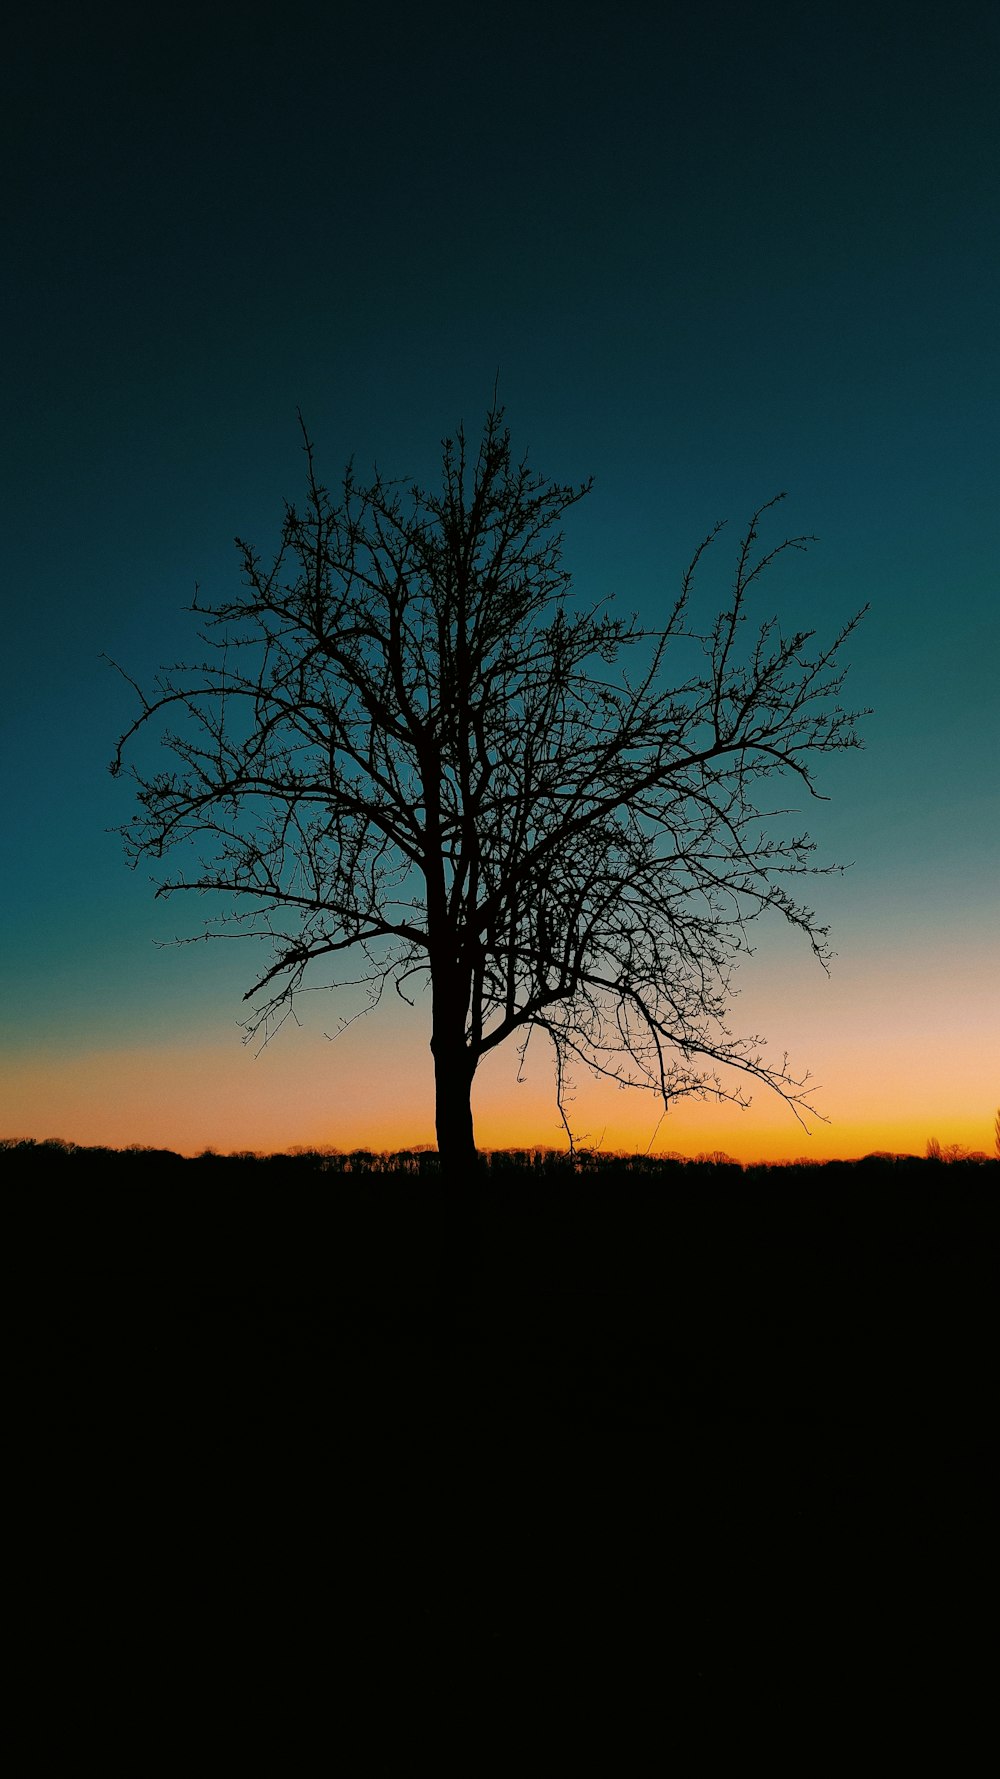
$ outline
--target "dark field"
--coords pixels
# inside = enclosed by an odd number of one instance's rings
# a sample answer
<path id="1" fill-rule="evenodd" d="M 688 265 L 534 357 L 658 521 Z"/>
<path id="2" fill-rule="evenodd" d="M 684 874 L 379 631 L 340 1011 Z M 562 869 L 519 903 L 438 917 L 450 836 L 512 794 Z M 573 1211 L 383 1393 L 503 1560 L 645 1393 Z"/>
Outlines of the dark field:
<path id="1" fill-rule="evenodd" d="M 986 1468 L 996 1409 L 994 1282 L 998 1164 L 887 1161 L 775 1169 L 598 1161 L 583 1167 L 497 1156 L 469 1192 L 461 1217 L 443 1202 L 431 1157 L 231 1159 L 36 1147 L 3 1153 L 7 1298 L 12 1307 L 19 1403 L 15 1446 L 40 1586 L 62 1624 L 114 1604 L 115 1639 L 184 1605 L 193 1646 L 206 1634 L 297 1645 L 302 1663 L 331 1662 L 334 1647 L 378 1672 L 471 1660 L 515 1667 L 525 1686 L 566 1663 L 721 1702 L 750 1673 L 851 1700 L 873 1688 L 980 1687 L 989 1642 L 993 1508 Z"/>

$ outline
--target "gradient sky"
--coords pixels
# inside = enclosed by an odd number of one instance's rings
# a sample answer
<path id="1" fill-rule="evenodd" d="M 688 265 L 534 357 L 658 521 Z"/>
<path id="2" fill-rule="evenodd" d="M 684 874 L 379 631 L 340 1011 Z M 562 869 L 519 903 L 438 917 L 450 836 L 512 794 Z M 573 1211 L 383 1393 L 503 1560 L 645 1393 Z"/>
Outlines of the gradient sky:
<path id="1" fill-rule="evenodd" d="M 113 827 L 130 815 L 129 787 L 106 768 L 134 700 L 99 657 L 106 650 L 146 684 L 159 664 L 192 653 L 191 592 L 220 597 L 237 583 L 234 533 L 271 545 L 285 500 L 301 494 L 300 406 L 330 481 L 348 458 L 427 481 L 458 420 L 477 432 L 498 374 L 514 441 L 554 480 L 597 479 L 593 495 L 567 519 L 567 559 L 583 596 L 611 593 L 649 622 L 665 609 L 694 547 L 718 517 L 731 520 L 702 580 L 706 598 L 723 598 L 739 524 L 778 489 L 789 490 L 779 525 L 821 541 L 782 566 L 764 601 L 829 633 L 867 600 L 873 609 L 850 649 L 852 702 L 871 707 L 864 752 L 828 762 L 808 822 L 823 858 L 854 863 L 845 877 L 817 879 L 813 900 L 838 952 L 828 980 L 794 933 L 763 926 L 732 1021 L 814 1075 L 829 1122 L 806 1137 L 782 1103 L 758 1089 L 750 1113 L 682 1106 L 659 1127 L 657 1149 L 789 1158 L 924 1148 L 928 1135 L 989 1150 L 1000 1089 L 998 352 L 1000 15 L 993 4 L 740 5 L 308 6 L 38 7 L 4 41 L 5 220 L 3 840 L 0 1134 L 230 1150 L 314 1143 L 395 1147 L 434 1139 L 427 1008 L 381 1012 L 331 1044 L 338 1012 L 318 994 L 260 1058 L 242 1046 L 238 1022 L 247 966 L 221 946 L 157 949 L 154 943 L 198 930 L 198 905 L 154 903 L 146 874 L 127 871 Z M 473 1099 L 482 1144 L 562 1141 L 542 1045 L 519 1085 L 513 1048 L 488 1061 Z M 654 1102 L 579 1078 L 574 1124 L 607 1147 L 646 1148 L 659 1117 Z"/>

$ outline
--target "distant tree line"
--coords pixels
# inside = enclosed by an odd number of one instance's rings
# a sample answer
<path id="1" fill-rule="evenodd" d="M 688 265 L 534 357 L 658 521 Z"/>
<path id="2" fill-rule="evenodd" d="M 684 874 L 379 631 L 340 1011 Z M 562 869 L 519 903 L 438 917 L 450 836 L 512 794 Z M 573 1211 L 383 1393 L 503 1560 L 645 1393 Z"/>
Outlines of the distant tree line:
<path id="1" fill-rule="evenodd" d="M 86 1146 L 57 1138 L 0 1138 L 0 1158 L 4 1163 L 60 1172 L 73 1164 L 109 1168 L 112 1173 L 133 1170 L 150 1173 L 171 1170 L 266 1176 L 269 1171 L 279 1170 L 304 1177 L 318 1174 L 437 1178 L 441 1164 L 437 1151 L 424 1147 L 394 1151 L 352 1150 L 301 1146 L 268 1154 L 247 1150 L 223 1154 L 208 1148 L 192 1158 L 152 1146 L 130 1145 L 119 1149 L 101 1145 Z M 541 1178 L 636 1176 L 668 1178 L 691 1172 L 761 1177 L 832 1174 L 856 1175 L 866 1171 L 927 1173 L 944 1165 L 975 1170 L 998 1165 L 986 1153 L 966 1150 L 957 1144 L 943 1145 L 931 1138 L 924 1157 L 880 1151 L 856 1160 L 814 1161 L 801 1157 L 793 1161 L 742 1163 L 722 1151 L 703 1152 L 689 1158 L 677 1153 L 627 1153 L 577 1148 L 573 1153 L 540 1147 L 482 1152 L 482 1169 L 494 1178 L 528 1175 Z"/>

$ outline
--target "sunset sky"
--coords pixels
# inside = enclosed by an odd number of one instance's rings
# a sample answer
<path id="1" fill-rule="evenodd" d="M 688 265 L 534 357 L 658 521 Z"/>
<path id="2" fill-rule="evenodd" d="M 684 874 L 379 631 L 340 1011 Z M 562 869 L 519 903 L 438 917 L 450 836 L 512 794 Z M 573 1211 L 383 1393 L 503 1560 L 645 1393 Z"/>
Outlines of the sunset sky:
<path id="1" fill-rule="evenodd" d="M 829 977 L 783 924 L 761 925 L 731 1022 L 815 1078 L 820 1121 L 806 1135 L 780 1100 L 758 1088 L 750 1111 L 682 1104 L 660 1126 L 654 1101 L 577 1078 L 574 1126 L 608 1148 L 727 1152 L 743 1160 L 923 1150 L 929 1136 L 989 1151 L 1000 1092 L 1000 436 L 999 13 L 994 4 L 668 5 L 344 6 L 289 4 L 150 9 L 40 5 L 6 38 L 3 76 L 7 345 L 4 385 L 0 1135 L 215 1149 L 399 1147 L 434 1140 L 428 1006 L 395 1001 L 332 1042 L 338 1008 L 319 993 L 259 1057 L 240 1040 L 248 961 L 223 945 L 157 946 L 200 929 L 197 903 L 154 901 L 147 872 L 127 870 L 114 828 L 131 814 L 129 786 L 106 769 L 136 702 L 102 652 L 147 685 L 160 664 L 197 656 L 190 598 L 219 599 L 239 585 L 234 534 L 272 546 L 286 500 L 301 495 L 300 407 L 331 483 L 346 463 L 432 482 L 445 433 L 479 429 L 498 377 L 515 448 L 555 481 L 596 483 L 566 522 L 566 560 L 582 598 L 611 595 L 649 624 L 666 611 L 693 550 L 718 518 L 730 520 L 700 583 L 707 608 L 726 598 L 740 526 L 774 492 L 788 490 L 775 528 L 818 535 L 762 589 L 762 609 L 830 636 L 865 602 L 872 610 L 850 645 L 849 702 L 869 707 L 864 750 L 828 762 L 805 820 L 822 859 L 853 866 L 809 888 L 836 954 Z M 483 1068 L 473 1099 L 481 1145 L 563 1144 L 549 1062 L 538 1040 L 520 1084 L 514 1047 Z"/>

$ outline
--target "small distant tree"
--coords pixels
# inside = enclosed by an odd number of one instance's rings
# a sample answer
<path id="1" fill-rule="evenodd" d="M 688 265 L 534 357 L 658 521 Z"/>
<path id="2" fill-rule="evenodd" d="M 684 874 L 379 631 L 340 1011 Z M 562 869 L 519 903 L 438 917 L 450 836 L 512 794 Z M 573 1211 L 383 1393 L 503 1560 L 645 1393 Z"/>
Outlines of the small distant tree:
<path id="1" fill-rule="evenodd" d="M 926 1158 L 930 1160 L 949 1163 L 963 1160 L 983 1158 L 981 1152 L 974 1154 L 960 1143 L 954 1143 L 942 1145 L 938 1139 L 932 1136 L 928 1139 L 925 1152 Z"/>
<path id="2" fill-rule="evenodd" d="M 195 603 L 204 659 L 163 673 L 115 750 L 115 775 L 140 736 L 165 721 L 168 771 L 130 764 L 139 810 L 121 829 L 130 863 L 179 854 L 185 862 L 156 892 L 220 896 L 225 913 L 206 930 L 265 943 L 271 955 L 248 989 L 247 1034 L 270 1038 L 315 964 L 353 953 L 373 1005 L 389 983 L 407 1000 L 421 981 L 430 982 L 438 1151 L 451 1177 L 464 1177 L 476 1159 L 470 1091 L 479 1062 L 503 1043 L 544 1033 L 554 1048 L 559 1106 L 565 1123 L 569 1072 L 575 1063 L 670 1102 L 691 1095 L 748 1103 L 742 1082 L 765 1082 L 801 1116 L 808 1080 L 764 1059 L 759 1040 L 733 1037 L 725 1022 L 734 962 L 749 949 L 748 923 L 771 910 L 798 928 L 824 964 L 827 932 L 794 892 L 800 879 L 819 870 L 806 832 L 775 829 L 789 814 L 777 787 L 786 779 L 811 799 L 815 758 L 857 746 L 856 714 L 841 707 L 842 649 L 861 613 L 826 644 L 768 614 L 750 624 L 751 599 L 775 559 L 812 541 L 800 536 L 758 544 L 769 501 L 744 530 L 723 609 L 704 621 L 695 612 L 695 574 L 720 525 L 698 547 L 661 626 L 571 602 L 558 522 L 590 489 L 551 483 L 514 458 L 500 408 L 493 409 L 475 451 L 461 430 L 444 443 L 440 486 L 431 490 L 376 479 L 362 488 L 349 468 L 335 496 L 319 481 L 307 436 L 305 505 L 286 507 L 280 550 L 269 561 L 239 539 L 242 589 L 212 606 Z"/>

